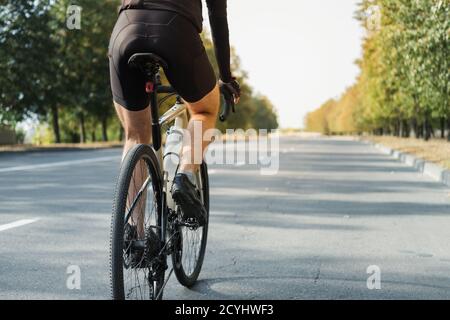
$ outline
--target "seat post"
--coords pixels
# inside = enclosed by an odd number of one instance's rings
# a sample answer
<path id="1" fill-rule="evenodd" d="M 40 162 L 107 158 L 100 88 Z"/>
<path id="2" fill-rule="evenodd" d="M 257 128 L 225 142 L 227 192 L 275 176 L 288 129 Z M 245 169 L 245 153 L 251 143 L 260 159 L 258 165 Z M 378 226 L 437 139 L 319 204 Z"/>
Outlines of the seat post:
<path id="1" fill-rule="evenodd" d="M 160 150 L 162 143 L 162 139 L 161 128 L 159 122 L 159 114 L 157 96 L 158 88 L 161 84 L 159 73 L 161 67 L 167 70 L 168 66 L 167 63 L 162 58 L 155 54 L 151 53 L 135 53 L 128 59 L 128 66 L 139 69 L 145 77 L 146 85 L 146 91 L 150 97 L 150 104 L 152 119 L 152 134 L 153 146 L 156 151 Z"/>
<path id="2" fill-rule="evenodd" d="M 153 147 L 157 152 L 161 148 L 162 142 L 162 138 L 161 129 L 159 121 L 159 111 L 157 97 L 157 92 L 159 84 L 158 81 L 159 78 L 157 73 L 153 75 L 152 83 L 153 89 L 150 93 L 150 104 L 152 119 L 152 135 Z"/>

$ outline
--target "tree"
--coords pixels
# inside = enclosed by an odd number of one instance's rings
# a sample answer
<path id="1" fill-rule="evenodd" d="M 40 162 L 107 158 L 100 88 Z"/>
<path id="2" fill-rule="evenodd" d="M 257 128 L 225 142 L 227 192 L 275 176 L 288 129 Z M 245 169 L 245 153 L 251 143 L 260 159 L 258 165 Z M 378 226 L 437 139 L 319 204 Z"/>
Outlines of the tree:
<path id="1" fill-rule="evenodd" d="M 48 119 L 48 109 L 54 107 L 59 98 L 60 94 L 57 88 L 57 77 L 54 71 L 56 69 L 54 57 L 56 53 L 56 47 L 51 37 L 52 31 L 50 24 L 51 19 L 49 12 L 52 1 L 6 0 L 0 6 L 0 71 L 2 75 L 0 79 L 0 86 L 2 90 L 0 102 L 0 121 L 18 122 L 31 114 L 36 114 L 43 119 Z M 59 135 L 57 112 L 54 110 L 53 115 L 55 134 L 58 141 Z"/>
<path id="2" fill-rule="evenodd" d="M 59 72 L 64 74 L 64 86 L 68 89 L 64 100 L 65 110 L 75 115 L 78 119 L 81 143 L 87 141 L 86 128 L 87 118 L 93 117 L 100 123 L 102 140 L 108 141 L 108 121 L 115 114 L 112 105 L 112 99 L 109 82 L 108 47 L 109 37 L 117 17 L 118 1 L 114 0 L 97 1 L 81 0 L 74 1 L 60 0 L 52 9 L 55 23 L 61 68 Z M 72 30 L 65 27 L 68 5 L 76 5 L 82 8 L 81 28 Z"/>
<path id="3" fill-rule="evenodd" d="M 338 102 L 332 113 L 328 117 L 327 122 L 332 131 L 344 132 L 351 128 L 356 128 L 360 131 L 369 131 L 408 137 L 412 128 L 417 137 L 424 137 L 427 141 L 434 133 L 434 128 L 440 125 L 442 137 L 447 122 L 450 136 L 450 107 L 448 98 L 450 94 L 449 49 L 450 21 L 449 17 L 450 0 L 422 0 L 418 1 L 402 0 L 361 0 L 356 16 L 366 29 L 366 37 L 363 43 L 363 57 L 358 63 L 362 72 L 355 86 L 347 91 Z"/>
<path id="4" fill-rule="evenodd" d="M 109 83 L 108 46 L 110 34 L 116 21 L 120 0 L 105 0 L 101 1 L 81 0 L 4 0 L 0 6 L 0 81 L 1 90 L 0 99 L 0 122 L 11 124 L 22 120 L 30 116 L 37 116 L 41 122 L 51 123 L 55 142 L 84 142 L 101 138 L 106 141 L 112 136 L 120 137 L 122 132 L 114 111 Z M 238 115 L 232 115 L 226 124 L 220 124 L 220 128 L 248 128 L 252 126 L 276 126 L 276 111 L 267 99 L 255 95 L 247 80 L 245 72 L 241 70 L 238 56 L 233 52 L 233 72 L 238 75 L 242 86 L 242 102 L 238 108 Z M 69 6 L 79 6 L 81 10 L 80 28 L 68 28 L 67 20 L 70 16 Z M 218 69 L 214 57 L 214 49 L 206 32 L 203 39 L 216 72 Z M 173 98 L 165 104 L 164 108 L 168 107 Z"/>

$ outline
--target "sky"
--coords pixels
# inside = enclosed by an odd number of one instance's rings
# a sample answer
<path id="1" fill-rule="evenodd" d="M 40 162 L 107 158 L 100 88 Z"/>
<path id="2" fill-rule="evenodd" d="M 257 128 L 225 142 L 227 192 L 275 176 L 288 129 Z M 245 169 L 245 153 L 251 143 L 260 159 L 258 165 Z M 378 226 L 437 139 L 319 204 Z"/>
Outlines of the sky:
<path id="1" fill-rule="evenodd" d="M 359 72 L 355 62 L 361 55 L 361 44 L 364 33 L 358 22 L 353 17 L 359 0 L 228 0 L 228 14 L 230 33 L 230 40 L 241 60 L 242 68 L 249 74 L 249 82 L 256 91 L 268 97 L 277 108 L 281 128 L 298 128 L 303 126 L 305 115 L 318 107 L 330 98 L 339 97 L 347 87 L 353 84 Z"/>

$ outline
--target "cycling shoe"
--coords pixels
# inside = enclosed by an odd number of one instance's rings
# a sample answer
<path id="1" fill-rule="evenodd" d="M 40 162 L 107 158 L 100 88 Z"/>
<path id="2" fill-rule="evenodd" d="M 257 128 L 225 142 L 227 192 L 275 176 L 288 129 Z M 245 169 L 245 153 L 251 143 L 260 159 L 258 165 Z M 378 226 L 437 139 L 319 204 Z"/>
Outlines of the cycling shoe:
<path id="1" fill-rule="evenodd" d="M 190 219 L 196 219 L 200 226 L 205 226 L 207 218 L 207 213 L 205 208 L 202 202 L 195 185 L 191 183 L 188 177 L 184 174 L 181 173 L 176 175 L 172 188 L 172 196 L 176 204 L 181 207 L 183 215 L 183 221 L 187 221 Z"/>

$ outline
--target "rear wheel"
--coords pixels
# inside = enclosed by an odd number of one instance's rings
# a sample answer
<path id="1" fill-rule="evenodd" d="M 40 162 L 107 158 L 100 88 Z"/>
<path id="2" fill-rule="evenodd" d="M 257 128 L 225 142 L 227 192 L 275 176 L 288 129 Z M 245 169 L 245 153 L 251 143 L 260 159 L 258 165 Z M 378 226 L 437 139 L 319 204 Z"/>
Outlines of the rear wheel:
<path id="1" fill-rule="evenodd" d="M 203 163 L 196 178 L 197 182 L 197 189 L 207 212 L 207 217 L 205 225 L 202 227 L 195 228 L 183 226 L 179 226 L 176 231 L 176 235 L 174 243 L 174 251 L 172 255 L 172 261 L 175 274 L 178 280 L 183 286 L 192 287 L 196 282 L 199 276 L 202 267 L 206 249 L 208 229 L 209 219 L 209 183 L 208 172 L 206 163 Z M 182 214 L 180 208 L 178 208 L 178 215 L 180 221 Z"/>
<path id="2" fill-rule="evenodd" d="M 152 148 L 147 145 L 139 145 L 130 150 L 123 162 L 116 188 L 111 227 L 111 249 L 110 253 L 112 298 L 123 300 L 152 300 L 163 297 L 160 293 L 164 280 L 164 269 L 165 261 L 161 261 L 160 251 L 162 246 L 161 232 L 162 218 L 162 187 L 157 158 Z"/>

